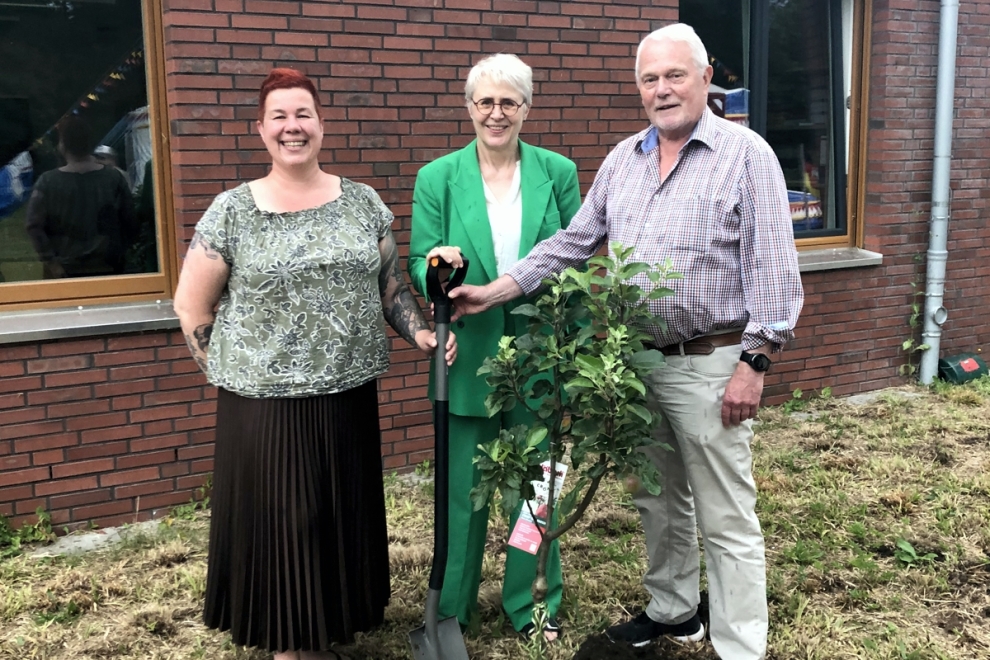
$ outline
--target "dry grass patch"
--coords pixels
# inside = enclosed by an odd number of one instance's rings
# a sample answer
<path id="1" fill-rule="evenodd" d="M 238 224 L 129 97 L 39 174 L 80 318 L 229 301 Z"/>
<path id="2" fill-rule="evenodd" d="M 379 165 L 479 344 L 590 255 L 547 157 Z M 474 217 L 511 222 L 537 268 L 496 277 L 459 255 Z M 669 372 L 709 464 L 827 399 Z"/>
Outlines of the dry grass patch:
<path id="1" fill-rule="evenodd" d="M 990 656 L 990 380 L 962 387 L 906 388 L 884 392 L 870 403 L 858 405 L 829 398 L 802 399 L 800 413 L 781 407 L 764 410 L 754 449 L 760 516 L 767 537 L 768 593 L 771 609 L 770 659 L 968 660 Z M 200 623 L 209 512 L 185 511 L 153 537 L 133 538 L 118 547 L 77 557 L 34 559 L 19 556 L 0 563 L 0 658 L 63 660 L 111 659 L 175 659 L 262 660 L 268 654 L 233 647 L 227 635 L 208 630 Z M 565 592 L 561 618 L 566 633 L 550 654 L 554 659 L 617 658 L 716 658 L 709 644 L 683 649 L 667 643 L 633 651 L 602 643 L 601 631 L 647 604 L 640 580 L 645 563 L 641 526 L 634 505 L 616 484 L 603 489 L 583 523 L 563 540 Z M 390 475 L 386 480 L 393 596 L 382 627 L 361 637 L 347 650 L 352 657 L 388 660 L 410 657 L 406 633 L 421 624 L 432 543 L 432 483 L 415 483 Z M 507 531 L 504 521 L 493 518 L 484 565 L 478 616 L 465 637 L 471 658 L 505 660 L 531 657 L 500 610 L 500 584 Z"/>

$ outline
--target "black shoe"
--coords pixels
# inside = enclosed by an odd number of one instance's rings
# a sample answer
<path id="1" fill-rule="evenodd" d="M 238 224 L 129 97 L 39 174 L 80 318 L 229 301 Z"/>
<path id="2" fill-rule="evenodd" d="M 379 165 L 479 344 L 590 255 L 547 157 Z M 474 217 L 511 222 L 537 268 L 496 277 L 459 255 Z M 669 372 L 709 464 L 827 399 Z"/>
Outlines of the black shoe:
<path id="1" fill-rule="evenodd" d="M 673 625 L 660 623 L 653 620 L 644 611 L 631 620 L 608 628 L 605 633 L 611 641 L 627 643 L 635 647 L 645 646 L 654 640 L 662 636 L 671 636 L 676 642 L 698 642 L 704 639 L 705 629 L 696 612 L 689 620 L 682 623 Z"/>

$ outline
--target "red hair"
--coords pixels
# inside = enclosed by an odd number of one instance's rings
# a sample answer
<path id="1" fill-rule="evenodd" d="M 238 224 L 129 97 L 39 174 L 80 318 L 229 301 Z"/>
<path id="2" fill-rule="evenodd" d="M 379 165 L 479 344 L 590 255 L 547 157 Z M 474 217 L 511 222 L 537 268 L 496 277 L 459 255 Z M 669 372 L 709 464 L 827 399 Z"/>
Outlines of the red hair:
<path id="1" fill-rule="evenodd" d="M 322 117 L 321 107 L 316 87 L 310 78 L 294 69 L 286 68 L 275 68 L 268 75 L 262 83 L 259 94 L 259 104 L 258 108 L 259 120 L 263 120 L 264 116 L 266 99 L 270 92 L 280 89 L 302 88 L 309 92 L 313 98 L 315 109 L 318 116 Z"/>

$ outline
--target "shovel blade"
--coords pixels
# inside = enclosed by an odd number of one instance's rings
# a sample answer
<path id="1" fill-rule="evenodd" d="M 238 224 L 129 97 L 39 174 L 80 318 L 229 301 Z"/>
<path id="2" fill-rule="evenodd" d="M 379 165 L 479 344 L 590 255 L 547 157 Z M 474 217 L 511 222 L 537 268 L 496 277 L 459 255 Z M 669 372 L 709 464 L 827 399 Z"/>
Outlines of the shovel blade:
<path id="1" fill-rule="evenodd" d="M 455 616 L 437 622 L 437 638 L 435 642 L 431 642 L 425 625 L 410 632 L 409 637 L 412 648 L 414 660 L 469 660 L 460 625 Z"/>

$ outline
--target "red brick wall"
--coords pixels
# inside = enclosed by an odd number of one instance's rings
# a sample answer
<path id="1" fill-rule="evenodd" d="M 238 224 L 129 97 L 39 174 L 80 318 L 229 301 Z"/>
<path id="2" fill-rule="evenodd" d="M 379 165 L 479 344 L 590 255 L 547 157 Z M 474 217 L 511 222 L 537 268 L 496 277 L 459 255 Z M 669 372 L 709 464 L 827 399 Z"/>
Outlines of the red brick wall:
<path id="1" fill-rule="evenodd" d="M 473 133 L 461 103 L 464 76 L 482 52 L 517 52 L 535 68 L 535 106 L 523 130 L 524 140 L 556 150 L 578 161 L 585 190 L 609 147 L 644 125 L 631 73 L 635 45 L 644 32 L 676 18 L 676 10 L 643 0 L 543 2 L 519 0 L 348 0 L 334 3 L 237 0 L 165 0 L 166 50 L 177 219 L 182 253 L 201 212 L 217 192 L 265 173 L 266 156 L 252 130 L 260 78 L 274 65 L 296 66 L 318 79 L 328 116 L 324 159 L 329 170 L 373 185 L 395 212 L 399 242 L 408 239 L 411 190 L 419 166 L 470 141 Z M 195 369 L 177 332 L 0 347 L 0 514 L 24 517 L 40 506 L 52 512 L 56 525 L 109 524 L 150 516 L 151 511 L 188 501 L 211 468 L 214 393 Z M 837 395 L 902 383 L 900 343 L 912 334 L 908 324 L 913 282 L 922 283 L 930 209 L 938 0 L 874 0 L 865 247 L 885 254 L 884 266 L 805 275 L 806 304 L 796 340 L 767 379 L 769 402 L 779 402 L 795 387 L 813 391 L 829 385 Z M 984 149 L 990 135 L 987 65 L 990 60 L 990 4 L 969 0 L 961 2 L 953 159 L 953 200 L 943 353 L 976 349 L 990 342 L 985 281 L 990 273 L 990 184 Z M 425 391 L 428 363 L 394 339 L 393 366 L 380 384 L 384 460 L 387 468 L 403 468 L 432 454 L 432 433 Z"/>
<path id="2" fill-rule="evenodd" d="M 165 35 L 177 215 L 181 255 L 203 210 L 219 191 L 265 174 L 269 160 L 255 131 L 257 89 L 272 66 L 292 66 L 317 79 L 326 116 L 323 161 L 329 171 L 372 185 L 397 216 L 394 228 L 405 257 L 414 176 L 422 165 L 468 143 L 475 136 L 463 101 L 463 84 L 470 67 L 485 54 L 507 51 L 521 56 L 534 68 L 534 106 L 522 131 L 523 140 L 564 153 L 578 163 L 585 190 L 610 147 L 644 125 L 632 73 L 635 49 L 643 34 L 677 18 L 676 0 L 664 4 L 640 0 L 543 2 L 520 0 L 346 0 L 336 3 L 241 0 L 166 0 Z M 380 384 L 385 467 L 402 468 L 432 455 L 431 411 L 425 396 L 429 364 L 400 340 L 393 339 L 392 368 Z"/>
<path id="3" fill-rule="evenodd" d="M 864 248 L 884 254 L 884 266 L 804 275 L 806 300 L 796 340 L 786 353 L 787 362 L 778 366 L 767 380 L 771 402 L 779 400 L 795 387 L 813 391 L 828 386 L 838 395 L 905 383 L 898 370 L 907 360 L 899 345 L 913 335 L 920 343 L 920 329 L 910 329 L 911 303 L 915 300 L 913 282 L 923 292 L 932 190 L 936 80 L 940 3 L 936 0 L 874 0 L 871 65 Z M 943 328 L 941 356 L 968 351 L 990 352 L 990 181 L 986 151 L 990 136 L 990 5 L 982 0 L 960 1 L 952 154 L 949 259 L 944 302 L 950 318 Z"/>
<path id="4" fill-rule="evenodd" d="M 133 521 L 190 500 L 212 469 L 212 446 L 216 391 L 206 385 L 178 332 L 141 334 L 0 347 L 0 513 L 20 522 L 40 507 L 51 512 L 53 525 L 76 528 L 92 520 L 104 526 Z"/>

